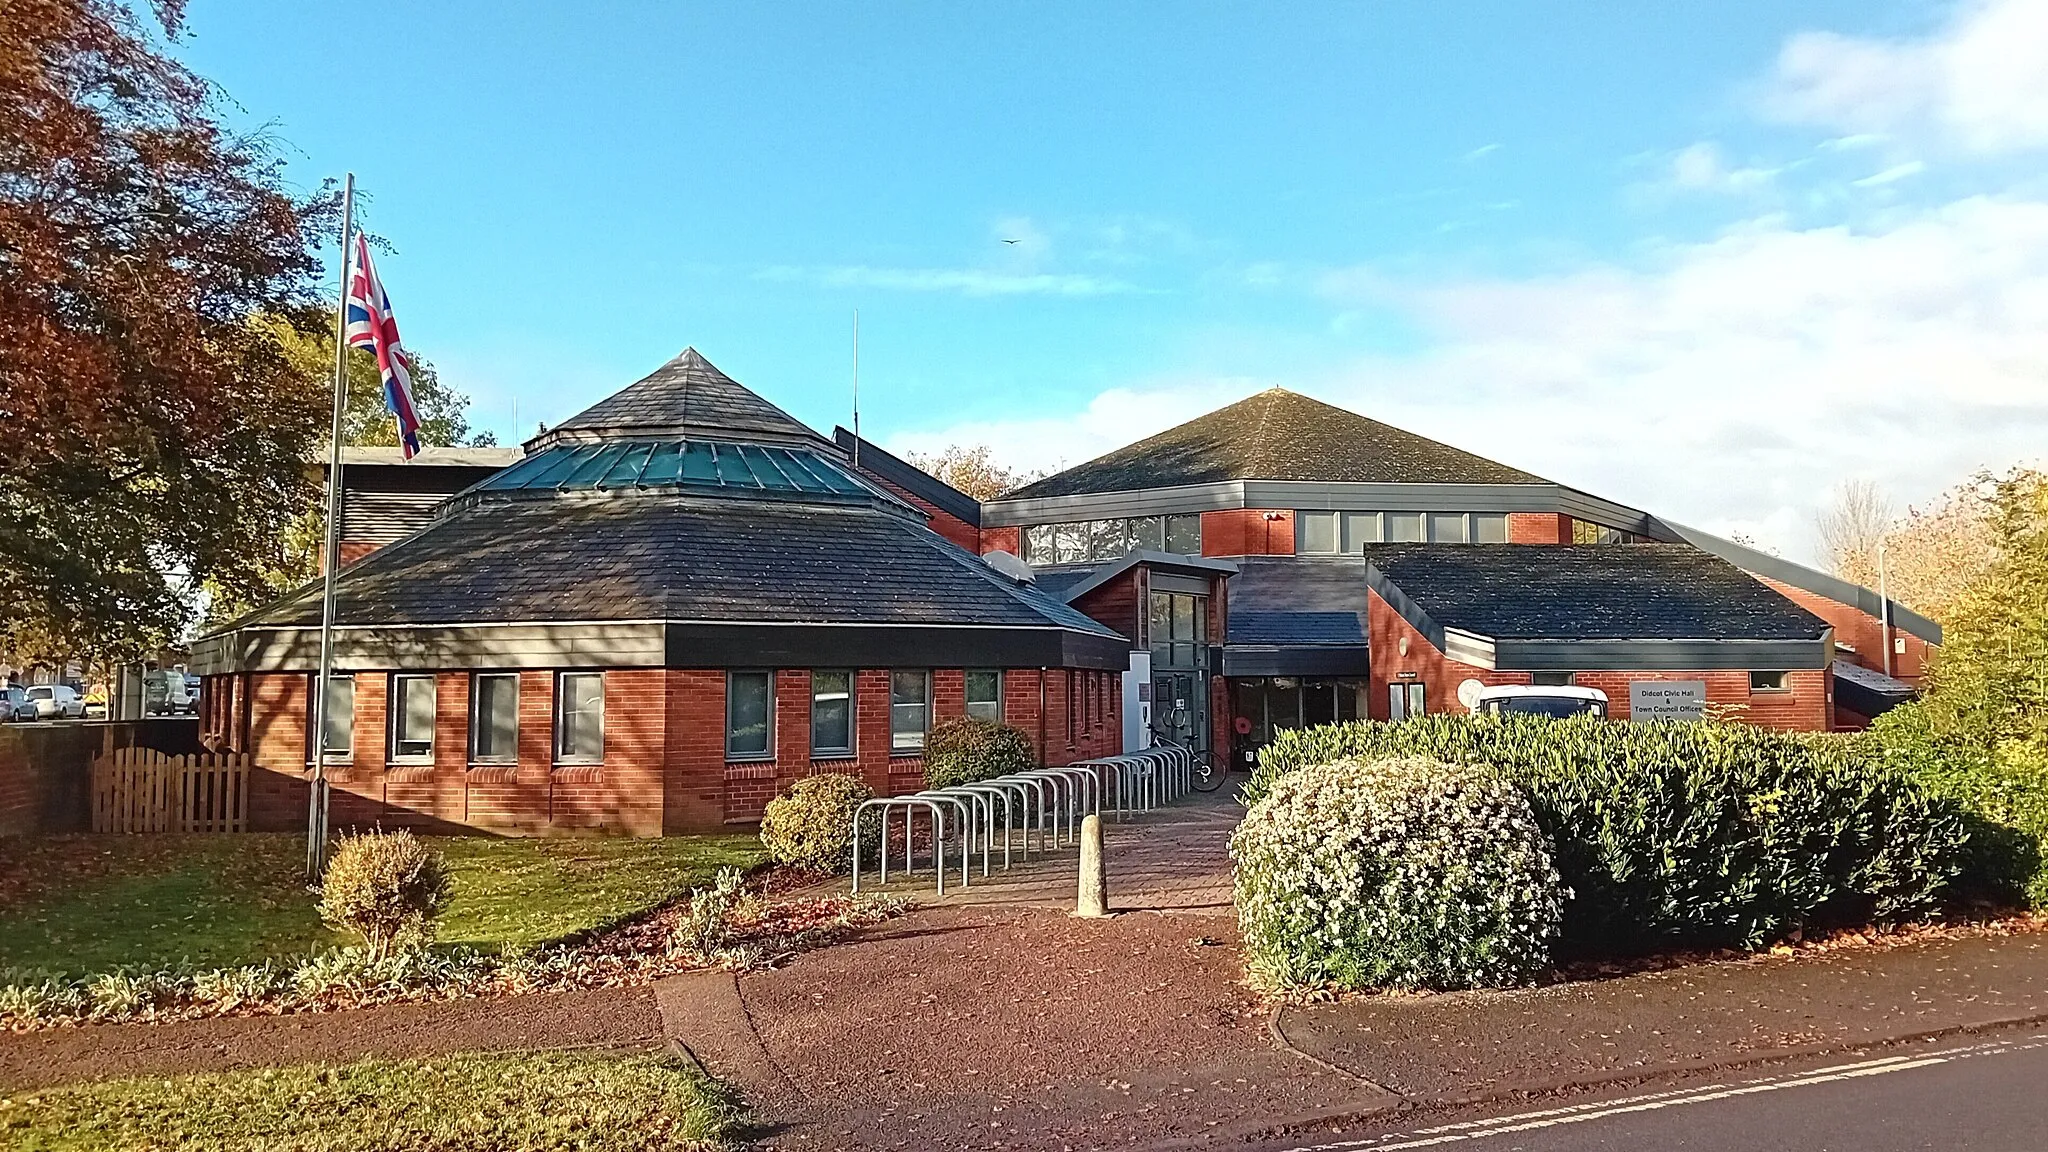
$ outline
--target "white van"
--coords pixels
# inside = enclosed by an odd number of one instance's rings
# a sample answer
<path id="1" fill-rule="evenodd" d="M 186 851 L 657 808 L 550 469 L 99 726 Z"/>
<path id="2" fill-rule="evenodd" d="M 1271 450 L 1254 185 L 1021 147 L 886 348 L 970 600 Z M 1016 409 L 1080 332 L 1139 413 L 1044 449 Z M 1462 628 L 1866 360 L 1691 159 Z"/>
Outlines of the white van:
<path id="1" fill-rule="evenodd" d="M 1566 685 L 1506 685 L 1480 688 L 1471 706 L 1474 712 L 1531 714 L 1559 718 L 1591 714 L 1603 718 L 1608 716 L 1609 698 L 1602 690 Z"/>
<path id="2" fill-rule="evenodd" d="M 83 698 L 72 686 L 60 684 L 26 686 L 24 690 L 29 708 L 33 710 L 34 717 L 42 720 L 82 718 L 86 706 Z"/>

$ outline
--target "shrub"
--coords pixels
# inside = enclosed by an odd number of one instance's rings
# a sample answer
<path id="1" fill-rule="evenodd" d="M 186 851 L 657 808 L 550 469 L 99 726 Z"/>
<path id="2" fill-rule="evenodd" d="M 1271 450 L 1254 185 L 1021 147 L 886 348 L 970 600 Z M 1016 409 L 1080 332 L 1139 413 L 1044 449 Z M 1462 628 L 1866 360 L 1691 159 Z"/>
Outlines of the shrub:
<path id="1" fill-rule="evenodd" d="M 1343 761 L 1303 769 L 1276 782 L 1232 837 L 1236 898 L 1251 971 L 1258 981 L 1275 988 L 1470 988 L 1524 983 L 1547 966 L 1566 894 L 1528 802 L 1513 785 L 1482 767 L 1414 760 Z"/>
<path id="2" fill-rule="evenodd" d="M 1626 724 L 1583 718 L 1562 721 L 1516 716 L 1443 715 L 1394 723 L 1364 722 L 1280 733 L 1264 753 L 1244 796 L 1252 802 L 1305 765 L 1353 757 L 1419 756 L 1492 766 L 1523 789 L 1556 851 L 1557 866 L 1575 895 L 1565 911 L 1564 946 L 1576 952 L 1602 953 L 1685 945 L 1757 947 L 1803 926 L 1905 919 L 1932 911 L 1964 869 L 1968 833 L 1958 806 L 1842 738 L 1800 737 L 1744 725 L 1705 723 Z"/>
<path id="3" fill-rule="evenodd" d="M 980 781 L 1037 767 L 1036 756 L 1028 735 L 1012 726 L 966 717 L 943 720 L 931 727 L 924 752 L 925 770 L 928 786 L 935 789 Z"/>
<path id="4" fill-rule="evenodd" d="M 375 831 L 341 838 L 323 876 L 320 891 L 320 915 L 329 926 L 361 935 L 370 961 L 381 961 L 397 950 L 416 950 L 432 942 L 433 920 L 448 900 L 450 886 L 441 858 L 408 831 L 392 832 Z"/>
<path id="5" fill-rule="evenodd" d="M 1923 703 L 1910 702 L 1879 716 L 1861 743 L 1887 766 L 1910 775 L 1931 792 L 1961 806 L 1970 829 L 1964 884 L 1971 895 L 1999 902 L 2048 906 L 2048 766 L 2022 742 L 1976 736 L 1938 723 Z"/>
<path id="6" fill-rule="evenodd" d="M 776 864 L 830 872 L 845 872 L 851 870 L 852 822 L 859 805 L 875 796 L 870 788 L 856 777 L 843 774 L 823 774 L 796 780 L 787 792 L 767 802 L 759 834 L 771 860 Z M 862 822 L 862 843 L 879 845 L 881 826 L 878 814 L 871 812 Z"/>

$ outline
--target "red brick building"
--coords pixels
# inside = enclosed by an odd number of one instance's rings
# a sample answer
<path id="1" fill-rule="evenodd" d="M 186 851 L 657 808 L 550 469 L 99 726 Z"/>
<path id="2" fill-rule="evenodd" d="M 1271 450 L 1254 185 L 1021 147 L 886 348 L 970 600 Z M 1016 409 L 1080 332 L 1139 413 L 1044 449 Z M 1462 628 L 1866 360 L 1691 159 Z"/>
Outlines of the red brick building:
<path id="1" fill-rule="evenodd" d="M 651 835 L 755 820 L 773 792 L 814 771 L 855 772 L 883 792 L 923 787 L 922 745 L 933 721 L 966 714 L 1005 719 L 1031 735 L 1044 762 L 1056 764 L 1118 750 L 1127 638 L 933 532 L 927 512 L 855 470 L 839 449 L 691 352 L 532 441 L 520 461 L 437 506 L 418 530 L 347 565 L 337 581 L 335 667 L 322 750 L 335 824 L 444 825 L 528 832 L 592 829 Z M 203 725 L 232 748 L 254 752 L 261 769 L 251 816 L 257 828 L 292 828 L 302 822 L 314 748 L 308 730 L 320 635 L 320 594 L 310 588 L 199 641 L 192 662 L 205 677 Z"/>
<path id="2" fill-rule="evenodd" d="M 1169 737 L 1245 764 L 1276 729 L 1398 712 L 1462 711 L 1461 685 L 1569 683 L 1605 691 L 1616 719 L 1629 717 L 1641 682 L 1756 723 L 1801 730 L 1852 727 L 1910 695 L 1940 628 L 1837 578 L 1277 388 L 988 501 L 977 501 L 842 429 L 822 438 L 691 352 L 529 443 L 506 468 L 479 476 L 482 457 L 348 469 L 343 490 L 360 546 L 340 579 L 337 692 L 326 752 L 337 823 L 439 824 L 532 832 L 596 828 L 650 835 L 754 820 L 773 792 L 809 772 L 854 771 L 887 792 L 922 786 L 921 733 L 945 715 L 999 716 L 1029 733 L 1046 763 L 1066 763 Z M 206 729 L 262 762 L 258 824 L 297 827 L 313 752 L 307 730 L 320 604 L 310 592 L 274 605 L 196 645 Z"/>

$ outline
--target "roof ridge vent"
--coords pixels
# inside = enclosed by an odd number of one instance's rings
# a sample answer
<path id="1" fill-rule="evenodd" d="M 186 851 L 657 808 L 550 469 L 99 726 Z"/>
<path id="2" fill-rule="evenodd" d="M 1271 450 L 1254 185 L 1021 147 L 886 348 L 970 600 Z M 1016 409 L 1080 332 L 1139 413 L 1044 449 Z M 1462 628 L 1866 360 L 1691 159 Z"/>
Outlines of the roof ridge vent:
<path id="1" fill-rule="evenodd" d="M 981 559 L 989 568 L 1019 584 L 1035 584 L 1035 572 L 1027 562 L 1009 551 L 999 549 L 982 555 Z"/>

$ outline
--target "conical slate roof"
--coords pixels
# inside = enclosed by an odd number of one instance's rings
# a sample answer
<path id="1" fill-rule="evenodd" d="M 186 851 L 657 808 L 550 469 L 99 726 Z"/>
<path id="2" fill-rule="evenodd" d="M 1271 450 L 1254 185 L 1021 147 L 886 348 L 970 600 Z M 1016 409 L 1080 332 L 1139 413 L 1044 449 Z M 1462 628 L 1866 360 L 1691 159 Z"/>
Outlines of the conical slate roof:
<path id="1" fill-rule="evenodd" d="M 1275 387 L 1009 493 L 1003 499 L 1024 499 L 1180 486 L 1238 480 L 1380 483 L 1542 484 L 1542 478 L 1281 388 Z"/>
<path id="2" fill-rule="evenodd" d="M 628 438 L 701 437 L 773 442 L 792 440 L 815 442 L 823 438 L 767 400 L 731 379 L 692 346 L 647 376 L 595 404 L 529 442 L 529 451 L 565 442 Z"/>

